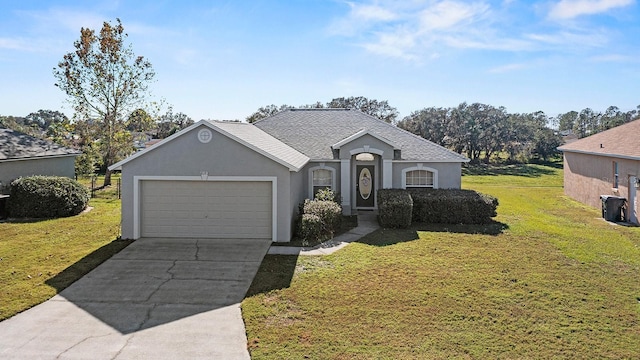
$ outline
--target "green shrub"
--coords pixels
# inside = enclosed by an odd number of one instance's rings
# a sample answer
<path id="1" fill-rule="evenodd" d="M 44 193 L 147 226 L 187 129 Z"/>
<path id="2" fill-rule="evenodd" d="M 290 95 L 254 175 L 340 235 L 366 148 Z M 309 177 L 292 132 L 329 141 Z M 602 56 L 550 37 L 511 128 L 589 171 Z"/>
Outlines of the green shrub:
<path id="1" fill-rule="evenodd" d="M 321 200 L 305 200 L 303 211 L 304 214 L 312 214 L 318 216 L 322 223 L 322 232 L 331 236 L 332 236 L 334 231 L 340 228 L 342 217 L 342 207 L 333 201 Z"/>
<path id="2" fill-rule="evenodd" d="M 498 200 L 492 196 L 476 192 L 472 190 L 450 189 L 410 189 L 409 192 L 413 200 L 413 214 L 412 218 L 413 222 L 430 223 L 465 224 L 483 224 L 490 223 L 497 213 Z"/>
<path id="3" fill-rule="evenodd" d="M 8 203 L 8 210 L 9 216 L 19 218 L 29 217 L 32 218 L 51 218 L 64 217 L 76 215 L 83 211 L 87 206 L 89 199 L 89 193 L 87 189 L 76 181 L 65 177 L 45 176 L 33 176 L 15 179 L 10 185 L 10 197 Z"/>
<path id="4" fill-rule="evenodd" d="M 317 240 L 321 241 L 323 237 L 322 226 L 322 222 L 320 217 L 316 215 L 312 214 L 303 214 L 300 219 L 298 229 L 298 235 L 304 245 L 308 245 L 310 241 Z"/>
<path id="5" fill-rule="evenodd" d="M 324 201 L 332 201 L 338 204 L 340 204 L 341 200 L 340 195 L 329 189 L 320 189 L 315 195 L 315 200 Z"/>
<path id="6" fill-rule="evenodd" d="M 413 202 L 411 197 L 408 191 L 401 189 L 382 189 L 378 191 L 377 195 L 379 218 L 380 226 L 387 228 L 406 228 L 411 225 Z"/>
<path id="7" fill-rule="evenodd" d="M 313 242 L 320 242 L 332 238 L 335 231 L 340 228 L 342 219 L 342 209 L 340 205 L 333 201 L 321 200 L 311 200 L 307 199 L 304 203 L 299 205 L 300 216 L 297 227 L 297 236 L 301 239 L 302 243 L 306 245 Z"/>

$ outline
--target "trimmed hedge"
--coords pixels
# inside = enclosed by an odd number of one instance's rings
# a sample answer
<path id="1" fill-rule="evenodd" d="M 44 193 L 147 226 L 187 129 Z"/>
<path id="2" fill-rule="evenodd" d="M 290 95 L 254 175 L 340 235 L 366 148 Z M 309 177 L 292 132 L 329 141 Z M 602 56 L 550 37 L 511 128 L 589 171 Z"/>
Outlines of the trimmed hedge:
<path id="1" fill-rule="evenodd" d="M 413 202 L 411 196 L 406 190 L 400 189 L 380 189 L 377 193 L 379 220 L 380 226 L 387 228 L 406 228 L 411 225 L 412 217 Z"/>
<path id="2" fill-rule="evenodd" d="M 413 200 L 413 214 L 412 218 L 413 222 L 430 223 L 463 224 L 484 224 L 492 222 L 491 218 L 497 216 L 497 212 L 498 200 L 490 195 L 482 194 L 472 190 L 450 189 L 413 189 L 407 190 Z"/>
<path id="3" fill-rule="evenodd" d="M 378 191 L 378 200 L 379 222 L 382 227 L 389 228 L 406 228 L 413 223 L 470 224 L 486 224 L 492 222 L 492 217 L 497 216 L 498 200 L 490 195 L 482 194 L 472 190 L 450 189 L 425 189 L 382 189 Z"/>
<path id="4" fill-rule="evenodd" d="M 76 181 L 72 179 L 64 177 L 48 176 L 33 176 L 19 178 L 10 183 L 10 197 L 8 203 L 8 213 L 10 217 L 21 218 L 49 218 L 66 217 L 76 215 L 80 213 L 87 207 L 90 197 L 89 192 L 86 188 Z"/>

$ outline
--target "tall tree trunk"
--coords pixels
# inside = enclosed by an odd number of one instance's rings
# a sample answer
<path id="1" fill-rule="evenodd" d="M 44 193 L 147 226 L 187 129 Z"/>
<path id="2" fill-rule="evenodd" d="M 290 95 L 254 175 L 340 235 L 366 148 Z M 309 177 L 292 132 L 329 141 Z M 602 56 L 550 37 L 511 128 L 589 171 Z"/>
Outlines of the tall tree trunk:
<path id="1" fill-rule="evenodd" d="M 110 186 L 111 184 L 111 177 L 112 171 L 107 168 L 105 172 L 105 175 L 104 182 L 103 186 Z"/>

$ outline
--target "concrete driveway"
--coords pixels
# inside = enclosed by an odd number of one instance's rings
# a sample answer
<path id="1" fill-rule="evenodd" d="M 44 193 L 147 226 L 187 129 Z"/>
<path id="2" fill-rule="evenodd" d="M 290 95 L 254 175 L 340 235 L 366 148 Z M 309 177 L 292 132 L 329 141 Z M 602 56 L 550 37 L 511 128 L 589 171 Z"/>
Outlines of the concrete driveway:
<path id="1" fill-rule="evenodd" d="M 245 329 L 239 306 L 247 291 L 270 244 L 270 240 L 241 240 L 145 238 L 135 242 L 48 301 L 0 323 L 0 358 L 5 359 L 237 359 L 249 359 Z"/>

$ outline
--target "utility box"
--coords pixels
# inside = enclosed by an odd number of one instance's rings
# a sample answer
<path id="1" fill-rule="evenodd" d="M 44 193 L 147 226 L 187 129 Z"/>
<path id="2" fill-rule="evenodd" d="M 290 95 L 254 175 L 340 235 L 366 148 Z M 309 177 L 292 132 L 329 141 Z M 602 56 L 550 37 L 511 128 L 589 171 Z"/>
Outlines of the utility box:
<path id="1" fill-rule="evenodd" d="M 623 197 L 604 195 L 600 196 L 602 203 L 602 217 L 607 221 L 620 222 L 625 220 L 624 210 L 627 199 Z"/>

